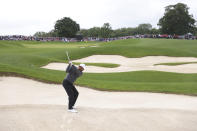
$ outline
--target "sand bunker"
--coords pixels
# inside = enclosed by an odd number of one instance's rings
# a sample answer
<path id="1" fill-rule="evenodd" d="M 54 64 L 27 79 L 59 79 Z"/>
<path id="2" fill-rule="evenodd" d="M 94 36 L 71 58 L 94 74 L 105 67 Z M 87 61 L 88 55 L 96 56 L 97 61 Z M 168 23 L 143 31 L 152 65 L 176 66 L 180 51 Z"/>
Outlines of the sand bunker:
<path id="1" fill-rule="evenodd" d="M 115 109 L 120 108 L 161 108 L 170 109 L 197 110 L 197 97 L 167 94 L 157 93 L 149 93 L 127 92 L 115 92 L 99 91 L 87 88 L 77 87 L 80 93 L 79 97 L 80 101 L 78 101 L 78 105 L 83 107 L 102 108 L 111 108 Z M 66 94 L 62 85 L 56 84 L 47 84 L 27 79 L 23 78 L 11 77 L 0 77 L 0 105 L 28 104 L 45 104 L 60 105 L 64 105 L 67 103 Z"/>
<path id="2" fill-rule="evenodd" d="M 108 130 L 117 131 L 197 131 L 196 120 L 197 112 L 195 111 L 168 110 L 148 109 L 106 109 L 84 108 L 79 108 L 80 112 L 76 114 L 71 114 L 66 111 L 64 106 L 33 105 L 23 105 L 19 106 L 0 106 L 0 130 L 3 131 L 110 131 Z"/>
<path id="3" fill-rule="evenodd" d="M 67 97 L 63 87 L 59 84 L 47 84 L 27 79 L 14 77 L 0 77 L 0 130 L 4 131 L 11 130 L 19 131 L 36 130 L 43 130 L 52 131 L 56 130 L 61 131 L 102 131 L 100 130 L 106 131 L 110 130 L 117 131 L 127 130 L 138 131 L 143 131 L 147 130 L 156 131 L 164 131 L 168 130 L 173 131 L 193 131 L 197 130 L 196 122 L 197 120 L 197 97 L 178 95 L 155 93 L 118 92 L 98 91 L 86 88 L 78 87 L 79 93 L 79 98 L 76 104 L 78 109 L 79 113 L 75 114 L 67 112 Z"/>
<path id="4" fill-rule="evenodd" d="M 121 72 L 138 71 L 145 70 L 149 70 L 164 71 L 168 72 L 187 73 L 197 73 L 197 64 L 187 64 L 174 66 L 160 65 L 156 65 L 154 64 L 167 63 L 186 62 L 197 62 L 197 58 L 191 57 L 177 57 L 157 56 L 148 56 L 140 58 L 127 58 L 122 56 L 114 55 L 94 55 L 88 57 L 77 60 L 72 61 L 74 62 L 87 63 L 110 63 L 119 64 L 120 66 L 116 68 L 110 68 L 91 66 L 87 66 L 87 68 L 85 71 L 85 72 L 96 73 L 102 73 Z M 61 63 L 49 63 L 48 65 L 41 67 L 44 68 L 58 70 L 65 70 L 67 64 Z"/>

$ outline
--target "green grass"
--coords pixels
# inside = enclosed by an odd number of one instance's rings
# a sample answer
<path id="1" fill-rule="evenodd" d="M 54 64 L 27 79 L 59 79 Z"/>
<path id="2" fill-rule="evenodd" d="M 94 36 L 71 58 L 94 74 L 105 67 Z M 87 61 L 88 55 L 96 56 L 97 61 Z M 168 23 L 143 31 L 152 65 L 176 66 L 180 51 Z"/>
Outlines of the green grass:
<path id="1" fill-rule="evenodd" d="M 59 71 L 40 68 L 42 66 L 47 64 L 51 62 L 67 62 L 66 57 L 65 51 L 68 51 L 71 59 L 74 60 L 93 55 L 121 55 L 127 57 L 159 56 L 166 56 L 189 57 L 197 57 L 197 41 L 193 40 L 176 40 L 154 39 L 130 39 L 128 40 L 122 40 L 110 42 L 91 42 L 83 43 L 85 42 L 75 43 L 49 42 L 14 41 L 0 41 L 0 75 L 15 75 L 35 79 L 41 81 L 52 83 L 61 83 L 65 76 L 66 75 L 64 71 Z M 137 91 L 154 92 L 171 93 L 191 95 L 197 95 L 197 74 L 188 74 L 174 73 L 154 71 L 135 71 L 137 72 L 114 73 L 84 73 L 84 76 L 77 80 L 76 84 L 92 88 L 101 90 L 120 91 Z M 103 66 L 114 67 L 119 65 L 115 65 L 100 63 L 95 66 Z M 95 48 L 90 46 L 98 46 Z M 90 63 L 94 65 L 95 63 Z M 79 48 L 84 47 L 86 48 Z"/>
<path id="2" fill-rule="evenodd" d="M 83 63 L 86 64 L 88 66 L 95 66 L 102 67 L 111 68 L 115 68 L 121 66 L 119 64 L 105 63 Z M 73 62 L 73 64 L 79 65 L 81 63 Z"/>
<path id="3" fill-rule="evenodd" d="M 163 65 L 174 66 L 178 65 L 191 64 L 196 64 L 197 62 L 179 62 L 175 63 L 166 63 L 154 64 L 157 65 Z"/>
<path id="4" fill-rule="evenodd" d="M 103 75 L 101 74 L 85 74 L 84 77 L 80 78 L 77 82 L 79 84 L 84 86 L 93 87 L 97 89 L 103 90 L 120 91 L 131 91 L 152 92 L 173 93 L 179 94 L 196 95 L 197 95 L 196 90 L 197 86 L 196 88 L 197 81 L 196 74 L 180 74 L 164 72 L 148 71 L 138 71 L 134 72 L 116 73 L 115 74 L 109 73 Z"/>

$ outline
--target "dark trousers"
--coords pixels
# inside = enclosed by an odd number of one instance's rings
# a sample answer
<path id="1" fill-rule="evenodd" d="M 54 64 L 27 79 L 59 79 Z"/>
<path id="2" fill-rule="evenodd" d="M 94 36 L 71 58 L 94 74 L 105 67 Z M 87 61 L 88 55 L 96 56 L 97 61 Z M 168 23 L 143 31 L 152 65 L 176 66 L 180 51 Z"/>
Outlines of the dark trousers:
<path id="1" fill-rule="evenodd" d="M 63 81 L 63 86 L 67 93 L 69 102 L 68 105 L 68 109 L 73 109 L 73 107 L 75 104 L 79 94 L 77 90 L 73 84 L 66 80 Z"/>

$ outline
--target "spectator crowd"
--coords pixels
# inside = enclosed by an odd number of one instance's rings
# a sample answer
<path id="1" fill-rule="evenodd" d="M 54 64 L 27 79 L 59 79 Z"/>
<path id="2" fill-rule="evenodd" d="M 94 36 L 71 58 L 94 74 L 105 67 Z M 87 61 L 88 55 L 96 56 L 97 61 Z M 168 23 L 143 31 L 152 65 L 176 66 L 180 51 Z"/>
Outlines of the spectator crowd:
<path id="1" fill-rule="evenodd" d="M 28 36 L 18 35 L 14 35 L 0 36 L 0 40 L 15 40 L 32 41 L 45 41 L 43 42 L 52 41 L 56 41 L 69 42 L 86 41 L 109 41 L 125 39 L 138 38 L 157 38 L 174 39 L 183 39 L 196 40 L 197 38 L 197 36 L 195 36 L 190 33 L 189 33 L 185 35 L 169 35 L 165 34 L 161 35 L 154 35 L 150 34 L 146 35 L 140 35 L 128 36 L 112 38 L 106 38 L 90 37 L 85 38 L 81 37 L 72 38 L 60 37 L 40 37 Z"/>

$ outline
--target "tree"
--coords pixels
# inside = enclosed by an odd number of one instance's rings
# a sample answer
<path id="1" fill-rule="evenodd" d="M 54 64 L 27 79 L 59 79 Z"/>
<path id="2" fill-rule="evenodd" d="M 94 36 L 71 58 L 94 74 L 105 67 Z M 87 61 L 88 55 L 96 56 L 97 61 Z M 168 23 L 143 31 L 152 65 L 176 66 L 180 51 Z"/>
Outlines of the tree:
<path id="1" fill-rule="evenodd" d="M 90 28 L 88 31 L 88 36 L 91 37 L 99 37 L 100 31 L 101 33 L 101 28 L 99 27 L 92 27 L 94 28 Z"/>
<path id="2" fill-rule="evenodd" d="M 109 23 L 103 23 L 105 24 L 101 27 L 100 32 L 100 36 L 103 38 L 107 38 L 111 37 L 112 29 L 112 28 Z"/>
<path id="3" fill-rule="evenodd" d="M 83 36 L 84 37 L 88 37 L 88 29 L 81 29 L 78 33 L 78 34 Z"/>
<path id="4" fill-rule="evenodd" d="M 119 28 L 121 29 L 117 29 L 112 32 L 112 37 L 118 37 L 127 36 L 128 35 L 127 28 Z"/>
<path id="5" fill-rule="evenodd" d="M 57 32 L 58 36 L 61 37 L 69 37 L 67 38 L 75 37 L 76 33 L 80 30 L 79 24 L 78 24 L 74 21 L 71 19 L 67 17 L 65 17 L 61 19 L 56 21 L 55 25 L 54 29 L 55 27 L 55 32 Z"/>
<path id="6" fill-rule="evenodd" d="M 160 19 L 158 24 L 160 27 L 162 33 L 169 34 L 173 35 L 174 34 L 182 35 L 190 32 L 194 32 L 195 22 L 196 22 L 192 15 L 189 14 L 189 8 L 186 4 L 180 3 L 179 3 L 175 5 L 170 5 L 166 7 L 165 6 L 165 11 L 164 16 Z"/>
<path id="7" fill-rule="evenodd" d="M 152 28 L 150 32 L 150 34 L 160 34 L 160 30 L 155 28 Z"/>
<path id="8" fill-rule="evenodd" d="M 41 31 L 37 32 L 32 36 L 37 37 L 46 37 L 46 34 L 48 33 Z"/>
<path id="9" fill-rule="evenodd" d="M 149 34 L 152 29 L 152 25 L 148 23 L 143 23 L 145 24 L 140 24 L 137 28 L 138 35 L 139 34 Z"/>
<path id="10" fill-rule="evenodd" d="M 197 36 L 197 25 L 194 30 L 194 35 Z"/>
<path id="11" fill-rule="evenodd" d="M 57 37 L 57 35 L 58 37 L 57 32 L 54 31 L 56 30 L 52 30 L 47 33 L 48 32 L 41 32 L 43 31 L 37 32 L 33 35 L 36 37 Z"/>
<path id="12" fill-rule="evenodd" d="M 56 31 L 54 30 L 52 30 L 47 33 L 47 37 L 58 37 L 58 35 Z"/>
<path id="13" fill-rule="evenodd" d="M 136 32 L 136 28 L 127 28 L 128 36 L 129 36 L 137 34 Z"/>

